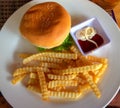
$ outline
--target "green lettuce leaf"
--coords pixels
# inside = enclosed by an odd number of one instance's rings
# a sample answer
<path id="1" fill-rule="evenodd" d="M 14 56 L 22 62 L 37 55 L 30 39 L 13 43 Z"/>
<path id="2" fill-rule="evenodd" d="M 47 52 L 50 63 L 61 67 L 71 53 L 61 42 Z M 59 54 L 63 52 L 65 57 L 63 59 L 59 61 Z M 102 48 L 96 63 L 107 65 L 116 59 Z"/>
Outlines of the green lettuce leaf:
<path id="1" fill-rule="evenodd" d="M 69 50 L 70 47 L 74 42 L 70 34 L 69 33 L 67 37 L 61 45 L 57 47 L 55 47 L 49 50 L 58 51 Z M 39 51 L 43 51 L 47 49 L 39 47 L 38 48 Z"/>

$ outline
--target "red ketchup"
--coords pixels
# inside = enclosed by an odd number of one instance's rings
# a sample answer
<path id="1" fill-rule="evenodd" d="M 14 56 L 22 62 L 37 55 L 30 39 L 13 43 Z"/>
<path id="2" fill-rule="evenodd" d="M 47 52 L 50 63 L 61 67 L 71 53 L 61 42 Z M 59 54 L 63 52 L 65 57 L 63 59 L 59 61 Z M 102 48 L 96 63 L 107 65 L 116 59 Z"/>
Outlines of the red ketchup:
<path id="1" fill-rule="evenodd" d="M 86 41 L 78 40 L 78 42 L 80 45 L 84 53 L 85 52 L 86 53 L 93 50 L 97 48 L 95 44 L 87 40 Z M 103 38 L 101 38 L 103 37 L 98 34 L 95 34 L 95 36 L 93 36 L 91 40 L 92 40 L 97 43 L 98 47 L 102 45 L 104 42 Z"/>

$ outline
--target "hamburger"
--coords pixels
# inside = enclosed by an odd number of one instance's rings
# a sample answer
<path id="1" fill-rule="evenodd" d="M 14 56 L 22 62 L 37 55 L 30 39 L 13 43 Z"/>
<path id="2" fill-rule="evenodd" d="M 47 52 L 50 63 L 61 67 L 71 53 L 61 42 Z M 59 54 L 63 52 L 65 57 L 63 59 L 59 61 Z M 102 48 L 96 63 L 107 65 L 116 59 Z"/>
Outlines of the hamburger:
<path id="1" fill-rule="evenodd" d="M 29 9 L 27 11 L 24 15 L 21 21 L 20 26 L 20 31 L 23 37 L 25 38 L 34 45 L 38 47 L 40 48 L 38 49 L 53 49 L 60 50 L 69 48 L 69 47 L 72 43 L 72 39 L 69 33 L 69 32 L 71 28 L 71 19 L 70 14 L 66 11 L 64 7 L 59 4 L 55 2 L 45 2 L 33 6 Z"/>

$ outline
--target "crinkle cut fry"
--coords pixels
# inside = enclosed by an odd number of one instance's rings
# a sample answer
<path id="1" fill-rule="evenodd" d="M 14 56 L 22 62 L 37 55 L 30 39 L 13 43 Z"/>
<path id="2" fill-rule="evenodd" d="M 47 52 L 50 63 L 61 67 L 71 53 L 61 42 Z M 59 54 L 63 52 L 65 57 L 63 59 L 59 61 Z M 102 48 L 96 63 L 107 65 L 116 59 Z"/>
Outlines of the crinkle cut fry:
<path id="1" fill-rule="evenodd" d="M 93 64 L 95 65 L 84 66 L 72 68 L 68 69 L 58 70 L 51 70 L 55 73 L 62 74 L 62 75 L 69 74 L 75 74 L 82 73 L 88 71 L 86 72 L 90 71 L 94 71 L 100 69 L 102 66 L 102 64 Z"/>
<path id="2" fill-rule="evenodd" d="M 97 77 L 101 77 L 105 71 L 108 65 L 106 64 L 104 64 L 99 70 L 99 71 L 96 75 Z"/>
<path id="3" fill-rule="evenodd" d="M 58 80 L 54 81 L 50 81 L 48 84 L 48 88 L 53 88 L 59 86 L 77 86 L 78 85 L 77 81 L 67 80 L 69 81 L 63 80 Z"/>
<path id="4" fill-rule="evenodd" d="M 38 84 L 39 80 L 40 79 L 29 78 L 28 83 L 28 85 L 38 85 L 39 83 Z"/>
<path id="5" fill-rule="evenodd" d="M 80 62 L 81 65 L 82 62 L 82 65 L 92 65 L 94 63 L 90 61 L 89 61 L 86 56 L 81 55 L 79 56 L 78 57 L 78 62 Z M 79 64 L 79 63 L 78 63 L 78 64 Z"/>
<path id="6" fill-rule="evenodd" d="M 39 65 L 42 67 L 53 68 L 57 69 L 60 68 L 60 65 L 55 63 L 47 63 L 43 62 Z"/>
<path id="7" fill-rule="evenodd" d="M 78 87 L 78 91 L 80 91 L 83 95 L 90 90 L 90 87 L 88 83 L 87 83 L 83 85 L 79 85 Z"/>
<path id="8" fill-rule="evenodd" d="M 108 60 L 107 58 L 102 58 L 94 56 L 89 56 L 91 55 L 87 56 L 87 59 L 93 62 L 97 62 L 105 64 L 109 61 Z"/>
<path id="9" fill-rule="evenodd" d="M 24 68 L 19 68 L 14 71 L 13 76 L 15 76 L 29 73 L 34 72 L 38 69 L 39 70 L 41 70 L 45 72 L 49 72 L 50 70 L 48 68 L 38 67 L 22 67 Z"/>
<path id="10" fill-rule="evenodd" d="M 82 55 L 79 51 L 77 47 L 74 45 L 73 44 L 70 48 L 70 50 L 74 53 L 80 53 L 78 54 Z"/>
<path id="11" fill-rule="evenodd" d="M 107 68 L 108 64 L 103 64 L 101 68 L 99 70 L 93 71 L 92 72 L 93 74 L 100 78 L 104 73 Z"/>
<path id="12" fill-rule="evenodd" d="M 48 100 L 49 98 L 49 92 L 47 88 L 47 83 L 45 77 L 45 75 L 43 71 L 37 70 L 37 72 L 39 79 L 40 89 L 41 87 L 42 99 L 44 100 Z"/>
<path id="13" fill-rule="evenodd" d="M 30 74 L 30 78 L 34 79 L 38 79 L 38 77 L 37 73 L 31 72 Z"/>
<path id="14" fill-rule="evenodd" d="M 35 60 L 40 57 L 44 56 L 57 58 L 70 59 L 77 59 L 77 54 L 69 53 L 53 52 L 43 52 L 41 53 L 35 54 L 31 56 L 26 58 L 23 60 L 23 64 L 29 63 L 30 61 Z"/>
<path id="15" fill-rule="evenodd" d="M 81 73 L 83 74 L 86 79 L 86 80 L 95 94 L 99 99 L 101 96 L 100 90 L 99 90 L 97 86 L 94 82 L 92 78 L 88 73 L 89 72 L 85 72 Z"/>
<path id="16" fill-rule="evenodd" d="M 58 58 L 54 58 L 43 56 L 39 57 L 38 57 L 35 59 L 43 62 L 47 62 L 58 63 L 62 63 L 63 61 L 63 59 Z"/>
<path id="17" fill-rule="evenodd" d="M 80 77 L 77 77 L 73 80 L 76 80 L 78 82 L 78 86 L 80 84 L 85 84 L 86 82 L 86 80 Z"/>
<path id="18" fill-rule="evenodd" d="M 81 96 L 81 92 L 74 92 L 60 91 L 49 91 L 50 95 L 51 96 L 64 98 L 68 99 L 72 99 L 76 100 L 77 99 Z"/>
<path id="19" fill-rule="evenodd" d="M 75 78 L 77 74 L 69 75 L 59 75 L 49 74 L 47 75 L 49 79 L 56 80 L 71 80 Z"/>
<path id="20" fill-rule="evenodd" d="M 41 90 L 39 86 L 33 85 L 29 85 L 28 84 L 27 89 L 33 91 L 34 92 L 41 93 Z"/>
<path id="21" fill-rule="evenodd" d="M 28 85 L 34 85 L 39 84 L 39 82 L 38 84 L 39 80 L 37 72 L 35 73 L 31 72 L 33 73 L 30 73 L 28 83 Z"/>
<path id="22" fill-rule="evenodd" d="M 11 79 L 12 84 L 15 84 L 21 81 L 26 75 L 27 74 L 21 74 L 23 75 L 14 76 L 12 80 Z"/>

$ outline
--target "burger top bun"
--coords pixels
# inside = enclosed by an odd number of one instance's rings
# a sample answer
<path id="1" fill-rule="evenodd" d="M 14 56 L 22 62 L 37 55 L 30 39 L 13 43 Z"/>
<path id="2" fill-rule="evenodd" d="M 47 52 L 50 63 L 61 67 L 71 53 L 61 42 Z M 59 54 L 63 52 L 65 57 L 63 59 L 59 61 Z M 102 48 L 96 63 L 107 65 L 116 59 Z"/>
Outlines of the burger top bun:
<path id="1" fill-rule="evenodd" d="M 24 15 L 21 21 L 20 26 L 20 31 L 23 37 L 30 41 L 30 42 L 36 46 L 49 49 L 50 48 L 52 48 L 58 46 L 63 43 L 63 42 L 69 33 L 71 26 L 71 18 L 68 12 L 59 4 L 55 2 L 43 2 L 45 3 L 41 3 L 34 6 L 29 9 L 28 10 Z"/>

